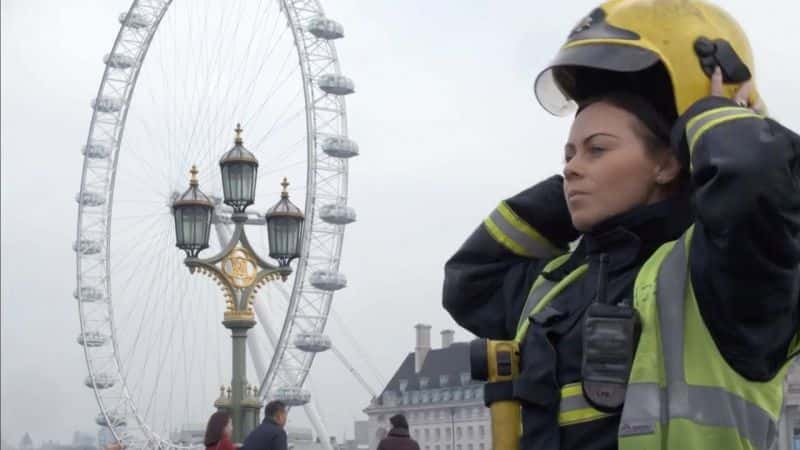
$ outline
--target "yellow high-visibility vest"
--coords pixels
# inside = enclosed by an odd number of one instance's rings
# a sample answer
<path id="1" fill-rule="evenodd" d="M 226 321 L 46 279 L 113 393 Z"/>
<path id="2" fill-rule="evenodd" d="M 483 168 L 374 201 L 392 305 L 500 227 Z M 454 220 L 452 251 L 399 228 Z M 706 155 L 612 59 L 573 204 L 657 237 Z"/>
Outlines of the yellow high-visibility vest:
<path id="1" fill-rule="evenodd" d="M 649 258 L 638 273 L 634 287 L 634 306 L 641 317 L 642 329 L 630 376 L 618 431 L 619 450 L 697 449 L 768 450 L 775 444 L 784 398 L 784 383 L 792 358 L 800 349 L 800 334 L 796 334 L 783 367 L 771 380 L 763 382 L 750 381 L 738 374 L 722 357 L 701 316 L 689 276 L 688 245 L 694 228 L 690 228 L 680 239 L 663 245 Z M 557 283 L 539 276 L 532 288 L 518 327 L 516 339 L 520 343 L 527 330 L 530 316 L 542 309 L 567 286 L 585 273 L 588 267 L 584 264 Z M 584 399 L 580 382 L 562 387 L 559 420 L 562 427 L 607 417 L 607 413 L 596 410 Z M 551 271 L 565 262 L 569 255 L 563 255 L 553 260 L 543 272 Z"/>

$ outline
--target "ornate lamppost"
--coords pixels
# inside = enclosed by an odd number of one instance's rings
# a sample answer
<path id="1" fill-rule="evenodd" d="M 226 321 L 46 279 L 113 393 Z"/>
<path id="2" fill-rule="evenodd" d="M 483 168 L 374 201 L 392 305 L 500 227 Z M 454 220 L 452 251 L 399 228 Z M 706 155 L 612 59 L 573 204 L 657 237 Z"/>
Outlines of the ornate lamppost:
<path id="1" fill-rule="evenodd" d="M 285 281 L 291 272 L 290 262 L 299 256 L 304 218 L 303 213 L 291 202 L 287 191 L 288 183 L 284 177 L 281 198 L 265 215 L 268 232 L 269 255 L 279 263 L 275 266 L 261 258 L 249 243 L 244 226 L 247 220 L 246 208 L 254 203 L 258 163 L 254 155 L 243 146 L 241 127 L 237 123 L 235 144 L 220 160 L 224 203 L 234 209 L 230 219 L 234 224 L 234 232 L 229 241 L 217 255 L 203 259 L 199 258 L 200 252 L 209 246 L 210 230 L 214 213 L 214 204 L 199 188 L 196 167 L 192 166 L 190 188 L 174 201 L 172 207 L 176 230 L 176 246 L 186 252 L 185 264 L 192 273 L 199 272 L 214 278 L 222 288 L 226 303 L 223 325 L 231 330 L 233 345 L 232 377 L 229 399 L 218 400 L 214 405 L 229 410 L 233 421 L 235 442 L 240 442 L 257 425 L 259 404 L 251 391 L 245 398 L 246 385 L 246 339 L 248 330 L 255 325 L 252 303 L 257 290 L 268 281 L 280 279 Z"/>

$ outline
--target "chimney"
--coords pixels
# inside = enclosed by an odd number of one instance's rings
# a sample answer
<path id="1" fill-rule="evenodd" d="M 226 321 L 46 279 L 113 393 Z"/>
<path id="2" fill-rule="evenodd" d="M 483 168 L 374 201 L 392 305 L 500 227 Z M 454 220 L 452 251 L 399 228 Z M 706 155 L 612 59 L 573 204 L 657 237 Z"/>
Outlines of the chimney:
<path id="1" fill-rule="evenodd" d="M 441 331 L 441 346 L 443 349 L 448 347 L 453 343 L 454 339 L 454 331 L 449 329 L 446 329 Z"/>
<path id="2" fill-rule="evenodd" d="M 430 339 L 430 334 L 431 326 L 423 324 L 415 324 L 416 334 L 415 359 L 415 374 L 420 372 L 426 357 L 431 348 Z"/>

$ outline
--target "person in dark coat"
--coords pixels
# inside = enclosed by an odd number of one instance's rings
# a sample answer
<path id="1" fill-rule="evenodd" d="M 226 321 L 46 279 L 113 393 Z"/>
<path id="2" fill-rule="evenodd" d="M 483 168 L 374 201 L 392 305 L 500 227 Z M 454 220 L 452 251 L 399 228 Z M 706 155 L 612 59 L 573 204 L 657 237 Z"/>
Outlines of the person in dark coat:
<path id="1" fill-rule="evenodd" d="M 391 417 L 390 421 L 392 428 L 386 437 L 380 441 L 377 450 L 419 450 L 420 448 L 417 442 L 410 437 L 409 426 L 404 415 L 398 414 Z"/>
<path id="2" fill-rule="evenodd" d="M 284 429 L 288 416 L 286 405 L 280 401 L 272 401 L 267 404 L 265 408 L 265 418 L 263 422 L 246 437 L 242 445 L 241 450 L 288 450 L 287 435 Z"/>

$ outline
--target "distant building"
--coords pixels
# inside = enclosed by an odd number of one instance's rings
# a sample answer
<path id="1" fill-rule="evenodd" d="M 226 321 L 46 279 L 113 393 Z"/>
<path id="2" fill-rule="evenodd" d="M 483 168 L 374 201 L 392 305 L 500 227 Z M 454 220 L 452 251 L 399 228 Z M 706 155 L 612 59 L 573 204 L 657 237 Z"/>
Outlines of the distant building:
<path id="1" fill-rule="evenodd" d="M 360 421 L 354 421 L 354 439 L 357 450 L 368 450 L 370 441 L 370 434 L 369 421 L 364 420 Z"/>
<path id="2" fill-rule="evenodd" d="M 18 447 L 19 450 L 32 450 L 34 447 L 32 439 L 30 435 L 26 432 L 21 439 L 19 444 Z"/>
<path id="3" fill-rule="evenodd" d="M 402 412 L 408 420 L 412 437 L 419 443 L 421 450 L 491 450 L 490 414 L 483 402 L 483 383 L 471 380 L 469 365 L 469 343 L 453 343 L 454 332 L 448 329 L 441 332 L 442 342 L 441 349 L 432 349 L 430 343 L 430 325 L 417 324 L 416 328 L 416 344 L 414 352 L 408 354 L 382 392 L 364 411 L 369 416 L 367 433 L 370 437 L 369 449 L 375 449 L 378 442 L 389 430 L 389 417 Z"/>

